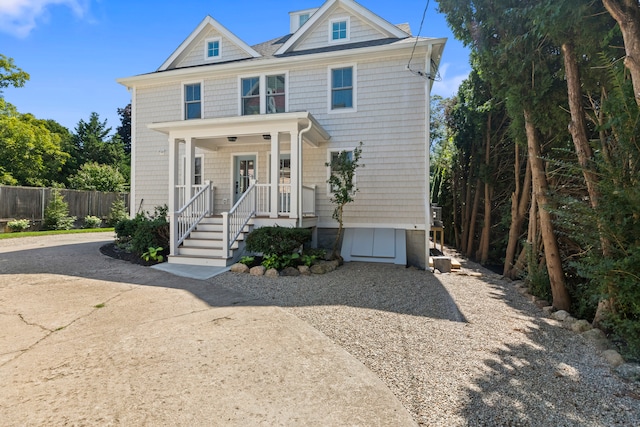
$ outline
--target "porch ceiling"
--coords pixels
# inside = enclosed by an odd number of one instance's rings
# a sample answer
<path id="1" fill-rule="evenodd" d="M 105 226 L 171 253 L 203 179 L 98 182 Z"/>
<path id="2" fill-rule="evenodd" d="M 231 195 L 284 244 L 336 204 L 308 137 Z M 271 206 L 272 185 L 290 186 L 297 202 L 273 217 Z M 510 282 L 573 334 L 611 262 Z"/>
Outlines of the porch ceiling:
<path id="1" fill-rule="evenodd" d="M 311 124 L 310 128 L 303 136 L 304 141 L 316 147 L 320 144 L 329 141 L 331 137 L 328 133 L 309 112 L 295 112 L 289 113 L 271 114 L 204 119 L 187 120 L 155 123 L 148 124 L 148 128 L 168 135 L 170 139 L 179 139 L 194 138 L 198 140 L 219 141 L 221 144 L 228 141 L 228 137 L 234 137 L 256 143 L 261 141 L 262 135 L 271 134 L 278 132 L 283 133 L 297 134 L 306 129 Z"/>

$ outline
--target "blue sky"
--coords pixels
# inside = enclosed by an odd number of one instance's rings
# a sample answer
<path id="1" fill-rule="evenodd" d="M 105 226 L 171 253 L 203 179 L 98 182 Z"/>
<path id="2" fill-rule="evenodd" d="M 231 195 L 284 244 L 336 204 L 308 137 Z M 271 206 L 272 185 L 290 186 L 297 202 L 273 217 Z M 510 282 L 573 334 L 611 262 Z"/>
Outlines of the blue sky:
<path id="1" fill-rule="evenodd" d="M 117 109 L 126 106 L 130 100 L 129 92 L 114 79 L 152 72 L 158 68 L 208 14 L 248 44 L 253 45 L 288 33 L 289 23 L 288 12 L 321 6 L 324 0 L 215 0 L 205 1 L 183 0 L 179 1 L 103 0 L 0 0 L 0 53 L 13 58 L 17 66 L 30 74 L 31 78 L 23 88 L 8 88 L 3 91 L 5 99 L 16 106 L 21 113 L 33 113 L 37 118 L 55 120 L 73 131 L 80 119 L 86 120 L 94 111 L 114 129 L 119 123 Z M 446 96 L 454 95 L 459 84 L 469 74 L 468 51 L 452 35 L 442 14 L 437 13 L 437 3 L 431 0 L 421 35 L 429 37 L 449 37 L 440 68 L 442 81 L 435 84 L 432 93 Z M 360 4 L 394 24 L 409 22 L 414 36 L 418 33 L 422 16 L 427 0 L 359 0 Z"/>

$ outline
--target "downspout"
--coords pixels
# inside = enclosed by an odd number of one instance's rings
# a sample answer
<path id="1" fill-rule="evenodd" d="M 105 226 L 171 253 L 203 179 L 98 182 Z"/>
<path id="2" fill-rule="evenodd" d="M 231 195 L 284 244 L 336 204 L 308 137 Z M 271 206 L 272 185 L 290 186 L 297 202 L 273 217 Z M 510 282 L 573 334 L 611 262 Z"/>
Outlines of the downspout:
<path id="1" fill-rule="evenodd" d="M 429 269 L 430 245 L 429 238 L 431 230 L 431 219 L 432 221 L 430 198 L 430 147 L 431 143 L 430 136 L 430 95 L 432 78 L 431 73 L 431 59 L 433 48 L 433 44 L 428 45 L 425 67 L 426 82 L 425 85 L 425 97 L 426 101 L 425 110 L 425 201 L 424 199 L 425 207 L 425 270 Z"/>
<path id="2" fill-rule="evenodd" d="M 298 195 L 297 208 L 298 210 L 297 227 L 302 227 L 302 217 L 303 215 L 302 210 L 303 206 L 302 179 L 302 147 L 303 135 L 307 133 L 312 128 L 313 124 L 312 120 L 308 117 L 308 126 L 304 129 L 298 133 L 298 157 L 297 161 L 298 171 L 297 169 L 298 177 Z"/>

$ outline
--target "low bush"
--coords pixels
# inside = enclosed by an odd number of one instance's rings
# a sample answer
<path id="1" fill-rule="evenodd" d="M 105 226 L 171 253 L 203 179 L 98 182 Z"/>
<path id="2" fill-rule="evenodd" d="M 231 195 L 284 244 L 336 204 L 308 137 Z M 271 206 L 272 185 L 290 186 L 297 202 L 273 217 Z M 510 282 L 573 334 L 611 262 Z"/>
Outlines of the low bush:
<path id="1" fill-rule="evenodd" d="M 102 219 L 96 216 L 93 216 L 89 215 L 84 218 L 84 228 L 91 229 L 96 228 L 100 228 L 102 224 Z"/>
<path id="2" fill-rule="evenodd" d="M 128 215 L 125 208 L 125 202 L 122 200 L 117 200 L 112 203 L 110 212 L 107 217 L 106 222 L 107 226 L 111 227 L 115 227 L 117 223 L 123 220 L 128 219 Z"/>
<path id="3" fill-rule="evenodd" d="M 117 245 L 140 256 L 149 251 L 149 248 L 168 248 L 170 239 L 169 224 L 166 217 L 167 212 L 166 207 L 156 207 L 155 211 L 153 215 L 139 213 L 134 219 L 125 219 L 118 222 L 115 227 L 116 239 Z"/>
<path id="4" fill-rule="evenodd" d="M 9 229 L 13 232 L 22 232 L 26 230 L 30 227 L 30 221 L 27 219 L 20 219 L 18 220 L 13 220 L 8 222 L 7 225 Z"/>
<path id="5" fill-rule="evenodd" d="M 281 256 L 286 255 L 290 255 L 298 251 L 304 243 L 310 242 L 312 237 L 311 230 L 300 228 L 289 228 L 276 226 L 274 227 L 264 227 L 254 230 L 247 236 L 246 245 L 246 249 L 251 252 L 261 253 L 266 256 L 273 255 Z"/>

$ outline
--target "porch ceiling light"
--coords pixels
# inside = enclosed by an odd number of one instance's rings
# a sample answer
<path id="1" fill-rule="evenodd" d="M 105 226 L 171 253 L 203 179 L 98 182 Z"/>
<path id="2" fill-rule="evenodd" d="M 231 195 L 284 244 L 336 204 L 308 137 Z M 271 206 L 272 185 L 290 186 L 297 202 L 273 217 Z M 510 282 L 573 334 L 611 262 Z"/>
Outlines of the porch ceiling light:
<path id="1" fill-rule="evenodd" d="M 227 138 L 229 142 L 235 142 L 237 139 L 237 137 L 235 136 L 228 136 Z"/>
<path id="2" fill-rule="evenodd" d="M 269 134 L 263 134 L 262 136 L 264 140 L 271 140 L 271 135 Z"/>

